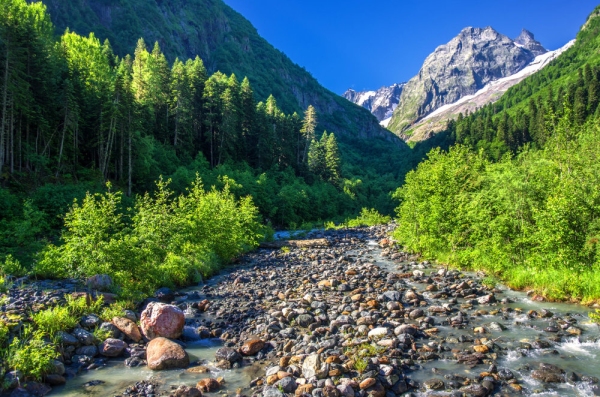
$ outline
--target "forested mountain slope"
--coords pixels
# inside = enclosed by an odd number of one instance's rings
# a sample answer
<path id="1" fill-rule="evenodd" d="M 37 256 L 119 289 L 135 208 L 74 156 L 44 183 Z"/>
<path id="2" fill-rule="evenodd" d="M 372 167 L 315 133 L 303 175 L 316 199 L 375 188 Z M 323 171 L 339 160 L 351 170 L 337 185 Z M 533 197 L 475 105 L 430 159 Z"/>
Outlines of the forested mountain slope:
<path id="1" fill-rule="evenodd" d="M 476 147 L 486 148 L 496 159 L 507 151 L 517 152 L 523 145 L 529 143 L 537 147 L 542 147 L 548 138 L 548 123 L 556 124 L 556 120 L 562 116 L 568 106 L 572 121 L 580 126 L 588 119 L 597 115 L 600 93 L 600 15 L 597 8 L 590 16 L 578 34 L 574 45 L 540 71 L 508 90 L 500 100 L 470 115 L 465 115 L 450 125 L 450 130 L 457 142 Z"/>
<path id="2" fill-rule="evenodd" d="M 541 71 L 511 88 L 499 102 L 488 106 L 451 124 L 450 135 L 458 142 L 447 153 L 439 150 L 432 151 L 416 170 L 407 174 L 406 183 L 396 192 L 401 204 L 397 211 L 401 227 L 396 230 L 396 238 L 409 249 L 439 260 L 486 271 L 492 278 L 499 277 L 512 287 L 533 289 L 550 299 L 574 299 L 590 303 L 600 301 L 600 166 L 600 103 L 599 98 L 600 64 L 600 6 L 590 16 L 578 35 L 574 45 Z"/>
<path id="3" fill-rule="evenodd" d="M 379 137 L 388 140 L 396 140 L 394 136 L 380 127 L 376 119 L 366 110 L 354 105 L 323 87 L 309 73 L 263 39 L 249 21 L 220 0 L 116 0 L 112 1 L 98 0 L 72 1 L 54 0 L 44 0 L 59 35 L 68 28 L 86 37 L 92 31 L 100 40 L 109 39 L 116 54 L 122 56 L 133 52 L 138 38 L 143 38 L 149 45 L 157 41 L 170 63 L 177 57 L 183 60 L 197 56 L 203 60 L 209 74 L 220 71 L 228 75 L 247 76 L 252 83 L 258 100 L 266 100 L 272 93 L 285 113 L 302 112 L 312 104 L 320 115 L 321 129 L 352 137 Z"/>

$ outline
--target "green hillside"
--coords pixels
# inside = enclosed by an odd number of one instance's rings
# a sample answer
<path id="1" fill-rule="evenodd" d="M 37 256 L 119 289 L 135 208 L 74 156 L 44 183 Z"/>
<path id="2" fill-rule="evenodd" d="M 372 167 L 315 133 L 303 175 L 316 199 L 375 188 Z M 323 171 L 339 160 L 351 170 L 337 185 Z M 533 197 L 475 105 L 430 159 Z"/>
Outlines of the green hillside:
<path id="1" fill-rule="evenodd" d="M 285 113 L 302 112 L 310 105 L 314 105 L 320 115 L 321 128 L 338 134 L 365 138 L 378 137 L 399 143 L 396 137 L 379 126 L 378 122 L 367 110 L 353 104 L 323 87 L 303 68 L 299 66 L 261 37 L 251 23 L 220 0 L 116 0 L 112 1 L 100 0 L 78 1 L 42 0 L 47 5 L 58 34 L 62 34 L 66 28 L 85 36 L 92 32 L 101 40 L 109 39 L 116 54 L 122 56 L 133 52 L 138 38 L 142 38 L 149 44 L 158 43 L 169 61 L 173 62 L 175 58 L 186 59 L 198 56 L 202 59 L 209 73 L 220 71 L 228 75 L 247 76 L 252 82 L 257 100 L 265 100 L 272 94 Z"/>
<path id="2" fill-rule="evenodd" d="M 545 69 L 515 86 L 497 103 L 486 107 L 451 124 L 449 134 L 458 142 L 447 153 L 439 150 L 431 151 L 428 159 L 407 175 L 406 182 L 396 193 L 402 204 L 397 209 L 400 226 L 395 235 L 408 249 L 457 265 L 484 270 L 490 275 L 488 282 L 492 285 L 497 277 L 515 288 L 532 289 L 550 299 L 583 301 L 589 303 L 599 301 L 600 242 L 600 116 L 599 96 L 600 66 L 600 21 L 598 9 L 593 12 L 577 37 L 577 43 Z"/>
<path id="3" fill-rule="evenodd" d="M 463 143 L 475 148 L 483 148 L 496 159 L 506 152 L 516 153 L 524 144 L 531 144 L 540 148 L 548 138 L 547 121 L 556 124 L 556 120 L 562 116 L 567 106 L 572 108 L 572 119 L 581 125 L 589 118 L 594 116 L 598 107 L 600 95 L 600 6 L 590 16 L 578 34 L 574 45 L 545 68 L 509 89 L 498 102 L 489 105 L 471 115 L 459 116 L 458 120 L 450 124 L 450 131 L 458 143 Z"/>

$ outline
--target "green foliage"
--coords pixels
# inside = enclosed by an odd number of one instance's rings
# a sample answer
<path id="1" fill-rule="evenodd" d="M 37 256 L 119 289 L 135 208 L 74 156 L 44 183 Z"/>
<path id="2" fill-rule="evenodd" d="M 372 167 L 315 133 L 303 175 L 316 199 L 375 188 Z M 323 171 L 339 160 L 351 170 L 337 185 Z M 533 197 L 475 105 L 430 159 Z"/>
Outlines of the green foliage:
<path id="1" fill-rule="evenodd" d="M 100 314 L 104 305 L 102 297 L 93 301 L 84 297 L 78 298 L 74 298 L 69 295 L 65 296 L 66 301 L 65 305 L 59 305 L 37 312 L 32 315 L 32 319 L 38 331 L 52 339 L 58 331 L 69 331 L 76 327 L 82 316 L 90 314 Z"/>
<path id="2" fill-rule="evenodd" d="M 368 367 L 368 363 L 367 359 L 363 358 L 356 358 L 354 361 L 354 369 L 360 373 L 362 374 Z"/>
<path id="3" fill-rule="evenodd" d="M 19 261 L 9 254 L 5 259 L 4 263 L 0 263 L 0 275 L 9 275 L 19 277 L 26 275 L 26 271 Z"/>
<path id="4" fill-rule="evenodd" d="M 8 352 L 7 363 L 9 367 L 22 372 L 25 378 L 40 381 L 45 374 L 51 369 L 51 361 L 58 358 L 59 354 L 53 345 L 43 340 L 43 333 L 26 328 L 21 337 L 15 337 L 8 348 Z"/>
<path id="5" fill-rule="evenodd" d="M 398 211 L 399 225 L 394 236 L 409 249 L 456 264 L 484 269 L 507 280 L 509 285 L 519 288 L 533 287 L 553 299 L 577 298 L 586 301 L 600 299 L 597 276 L 600 265 L 600 258 L 598 249 L 600 202 L 599 184 L 600 126 L 596 119 L 581 126 L 572 117 L 572 111 L 567 107 L 562 118 L 547 128 L 553 128 L 543 150 L 525 149 L 515 159 L 505 156 L 498 162 L 490 162 L 482 152 L 475 153 L 462 146 L 453 147 L 447 154 L 437 151 L 430 153 L 429 159 L 408 175 L 405 184 L 396 194 L 401 201 Z"/>
<path id="6" fill-rule="evenodd" d="M 108 306 L 104 307 L 100 314 L 101 319 L 105 321 L 110 322 L 115 317 L 123 317 L 125 310 L 132 310 L 136 307 L 132 301 L 118 301 L 113 303 Z"/>
<path id="7" fill-rule="evenodd" d="M 38 330 L 46 336 L 53 337 L 60 331 L 70 331 L 77 325 L 80 319 L 79 317 L 73 315 L 67 307 L 61 306 L 57 306 L 40 311 L 32 315 L 33 322 L 37 325 Z"/>
<path id="8" fill-rule="evenodd" d="M 600 309 L 596 309 L 594 312 L 590 312 L 589 315 L 589 317 L 591 321 L 597 324 L 600 324 Z"/>
<path id="9" fill-rule="evenodd" d="M 122 209 L 122 193 L 109 191 L 103 194 L 88 195 L 80 206 L 77 201 L 65 219 L 66 230 L 62 237 L 64 244 L 59 246 L 50 245 L 43 252 L 34 270 L 37 274 L 56 277 L 74 276 L 87 277 L 97 274 L 108 274 L 115 280 L 123 295 L 132 297 L 142 293 L 148 293 L 160 286 L 184 286 L 211 275 L 238 255 L 257 246 L 263 235 L 263 229 L 258 220 L 258 213 L 250 198 L 235 199 L 226 185 L 222 191 L 214 189 L 205 192 L 198 178 L 185 194 L 175 197 L 173 192 L 168 189 L 168 182 L 158 181 L 156 192 L 139 198 L 132 209 L 126 210 Z"/>
<path id="10" fill-rule="evenodd" d="M 372 226 L 385 224 L 390 223 L 391 217 L 382 215 L 376 209 L 371 209 L 363 208 L 359 216 L 353 219 L 347 220 L 347 226 L 351 227 Z"/>

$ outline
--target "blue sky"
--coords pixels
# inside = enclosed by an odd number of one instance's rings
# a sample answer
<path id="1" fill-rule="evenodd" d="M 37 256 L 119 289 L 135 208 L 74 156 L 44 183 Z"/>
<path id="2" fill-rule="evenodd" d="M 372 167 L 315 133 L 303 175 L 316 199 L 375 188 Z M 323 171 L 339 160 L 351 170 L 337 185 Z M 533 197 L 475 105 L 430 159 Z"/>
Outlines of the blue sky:
<path id="1" fill-rule="evenodd" d="M 514 39 L 524 27 L 534 33 L 537 40 L 549 49 L 559 48 L 574 37 L 587 17 L 599 2 L 588 0 L 505 0 L 501 1 L 479 0 L 424 1 L 406 0 L 223 0 L 229 5 L 250 20 L 262 36 L 298 64 L 303 66 L 327 88 L 339 94 L 352 87 L 357 90 L 372 89 L 408 80 L 417 73 L 424 59 L 439 45 L 447 42 L 468 26 L 481 27 L 489 26 Z"/>

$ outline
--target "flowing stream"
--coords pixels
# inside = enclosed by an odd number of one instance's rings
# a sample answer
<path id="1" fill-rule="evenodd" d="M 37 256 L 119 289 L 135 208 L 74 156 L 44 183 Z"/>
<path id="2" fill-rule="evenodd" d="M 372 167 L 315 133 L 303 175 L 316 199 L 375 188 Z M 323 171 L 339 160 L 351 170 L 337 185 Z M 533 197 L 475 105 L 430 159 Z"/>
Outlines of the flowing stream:
<path id="1" fill-rule="evenodd" d="M 492 322 L 500 323 L 504 330 L 490 330 L 486 337 L 494 339 L 501 349 L 498 354 L 497 367 L 512 370 L 524 388 L 524 395 L 545 396 L 594 396 L 593 384 L 586 382 L 575 382 L 543 385 L 529 375 L 539 362 L 557 365 L 569 373 L 573 372 L 579 376 L 600 378 L 600 331 L 598 326 L 590 322 L 587 314 L 592 310 L 582 305 L 531 301 L 525 293 L 510 290 L 501 286 L 502 294 L 498 294 L 498 299 L 509 298 L 512 302 L 507 305 L 483 306 L 478 316 L 471 319 L 469 327 L 463 330 L 441 325 L 447 317 L 435 317 L 439 335 L 445 338 L 459 338 L 463 335 L 473 336 L 473 327 L 487 325 Z M 186 350 L 190 355 L 190 362 L 197 362 L 210 368 L 211 372 L 204 374 L 189 373 L 184 370 L 154 372 L 144 368 L 130 368 L 125 366 L 122 360 L 110 361 L 107 366 L 97 370 L 88 371 L 68 381 L 66 386 L 53 389 L 51 396 L 100 396 L 119 395 L 129 386 L 138 381 L 152 379 L 160 383 L 162 392 L 183 384 L 191 386 L 204 377 L 224 377 L 226 386 L 220 390 L 220 394 L 234 396 L 237 388 L 248 389 L 251 380 L 264 375 L 265 362 L 258 362 L 250 366 L 229 370 L 219 370 L 212 366 L 216 350 L 221 346 L 220 339 L 206 339 L 188 342 Z M 544 318 L 532 318 L 526 314 L 531 310 L 539 311 L 544 309 L 561 318 L 576 318 L 577 326 L 583 330 L 581 336 L 574 336 L 560 342 L 552 342 L 544 349 L 525 349 L 525 345 L 540 339 L 551 341 L 553 334 L 545 331 L 552 319 Z M 472 370 L 451 360 L 436 360 L 416 365 L 406 372 L 408 377 L 418 382 L 433 378 L 442 378 L 446 375 L 459 375 L 474 377 L 486 369 L 480 365 Z M 397 272 L 399 264 L 381 256 L 381 250 L 373 240 L 353 253 L 357 258 L 374 263 L 386 271 Z M 507 306 L 514 309 L 508 317 L 492 312 Z M 193 339 L 194 329 L 186 327 L 185 334 Z M 103 381 L 98 386 L 85 386 L 90 381 Z M 424 291 L 426 284 L 413 284 L 414 288 Z M 223 276 L 218 276 L 208 281 L 216 285 Z M 425 273 L 438 269 L 424 268 Z M 435 395 L 440 396 L 446 393 L 437 391 Z M 193 288 L 185 291 L 200 290 Z M 426 396 L 428 393 L 416 394 Z"/>

